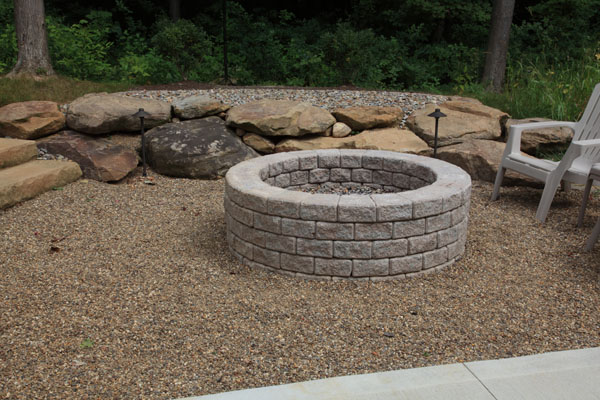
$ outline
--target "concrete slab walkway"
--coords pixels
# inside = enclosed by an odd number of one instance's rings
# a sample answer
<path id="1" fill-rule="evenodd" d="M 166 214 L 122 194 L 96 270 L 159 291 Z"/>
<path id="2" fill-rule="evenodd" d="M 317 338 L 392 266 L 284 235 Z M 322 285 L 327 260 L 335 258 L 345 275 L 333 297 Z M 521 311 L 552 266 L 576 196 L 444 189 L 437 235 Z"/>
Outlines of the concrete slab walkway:
<path id="1" fill-rule="evenodd" d="M 333 378 L 266 387 L 188 398 L 190 400 L 330 400 L 338 399 L 353 400 L 380 400 L 421 399 L 468 400 L 472 399 L 493 400 L 545 399 L 543 400 L 564 399 L 589 400 L 600 399 L 600 347 L 594 348 L 556 352 L 513 358 L 463 363 Z"/>

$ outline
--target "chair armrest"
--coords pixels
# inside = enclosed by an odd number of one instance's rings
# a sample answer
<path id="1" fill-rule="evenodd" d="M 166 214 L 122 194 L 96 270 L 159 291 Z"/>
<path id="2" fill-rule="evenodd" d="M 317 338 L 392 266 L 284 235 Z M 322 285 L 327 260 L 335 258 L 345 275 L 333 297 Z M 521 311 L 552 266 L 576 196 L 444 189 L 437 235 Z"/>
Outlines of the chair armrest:
<path id="1" fill-rule="evenodd" d="M 513 125 L 509 128 L 512 130 L 514 128 L 521 131 L 531 129 L 536 129 L 556 127 L 568 127 L 574 129 L 577 123 L 578 122 L 564 121 L 545 121 L 541 122 L 536 122 L 520 124 Z"/>
<path id="2" fill-rule="evenodd" d="M 570 145 L 581 147 L 583 148 L 588 147 L 593 147 L 600 146 L 600 139 L 593 139 L 589 140 L 583 140 L 573 141 Z"/>
<path id="3" fill-rule="evenodd" d="M 520 149 L 521 135 L 524 130 L 538 129 L 557 127 L 566 127 L 570 128 L 574 130 L 577 124 L 576 122 L 564 121 L 545 121 L 543 122 L 537 122 L 521 124 L 512 125 L 509 130 L 507 142 L 507 146 L 510 150 L 511 153 L 519 153 Z"/>

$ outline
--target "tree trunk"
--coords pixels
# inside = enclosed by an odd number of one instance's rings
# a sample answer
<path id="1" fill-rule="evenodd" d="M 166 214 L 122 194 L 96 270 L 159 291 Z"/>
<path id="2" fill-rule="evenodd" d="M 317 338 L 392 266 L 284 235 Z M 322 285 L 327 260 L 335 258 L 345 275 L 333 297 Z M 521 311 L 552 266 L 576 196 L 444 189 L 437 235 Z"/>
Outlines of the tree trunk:
<path id="1" fill-rule="evenodd" d="M 39 75 L 55 75 L 54 71 L 52 67 L 48 47 L 47 33 L 45 21 L 45 12 L 43 0 L 14 0 L 14 5 L 15 27 L 17 39 L 18 55 L 16 64 L 13 69 L 7 76 L 14 76 L 22 74 L 41 76 Z"/>
<path id="2" fill-rule="evenodd" d="M 173 22 L 177 22 L 180 18 L 181 14 L 181 0 L 169 0 L 169 12 L 171 19 Z"/>
<path id="3" fill-rule="evenodd" d="M 497 92 L 501 92 L 505 74 L 510 31 L 515 2 L 515 0 L 494 0 L 492 12 L 492 18 L 485 63 L 482 82 L 487 88 Z"/>

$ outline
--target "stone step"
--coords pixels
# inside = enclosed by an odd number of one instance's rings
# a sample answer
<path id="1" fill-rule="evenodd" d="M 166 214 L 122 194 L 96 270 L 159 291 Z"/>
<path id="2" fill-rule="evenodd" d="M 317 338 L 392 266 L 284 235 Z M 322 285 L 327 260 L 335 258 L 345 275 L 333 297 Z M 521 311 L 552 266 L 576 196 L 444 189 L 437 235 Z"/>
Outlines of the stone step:
<path id="1" fill-rule="evenodd" d="M 80 167 L 75 163 L 71 161 L 47 160 L 34 160 L 18 165 L 0 170 L 0 208 L 4 208 L 15 204 L 21 201 L 32 198 L 53 188 L 63 186 L 78 179 L 82 173 Z"/>
<path id="2" fill-rule="evenodd" d="M 37 156 L 37 149 L 36 142 L 32 140 L 25 140 L 9 138 L 0 138 L 0 169 L 10 167 L 24 163 L 36 158 Z"/>

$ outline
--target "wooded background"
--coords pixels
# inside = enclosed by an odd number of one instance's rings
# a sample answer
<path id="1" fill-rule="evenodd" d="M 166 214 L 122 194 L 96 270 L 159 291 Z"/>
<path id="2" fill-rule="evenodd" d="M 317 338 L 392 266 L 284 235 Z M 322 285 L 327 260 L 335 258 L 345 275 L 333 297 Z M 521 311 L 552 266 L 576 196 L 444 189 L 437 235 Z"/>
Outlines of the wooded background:
<path id="1" fill-rule="evenodd" d="M 344 1 L 294 0 L 285 2 L 270 0 L 227 1 L 228 77 L 235 85 L 277 84 L 301 86 L 323 86 L 354 85 L 364 87 L 408 90 L 465 90 L 481 81 L 491 23 L 492 1 L 474 0 L 360 0 Z M 223 48 L 222 1 L 148 0 L 75 2 L 68 0 L 46 0 L 45 7 L 49 49 L 53 68 L 57 73 L 79 79 L 107 81 L 126 81 L 137 84 L 166 83 L 186 79 L 215 83 L 223 79 Z M 600 0 L 524 0 L 516 2 L 511 24 L 507 66 L 508 85 L 513 84 L 515 71 L 533 66 L 546 74 L 571 63 L 583 63 L 596 69 L 600 51 Z M 0 0 L 0 73 L 9 72 L 18 59 L 13 0 Z"/>

